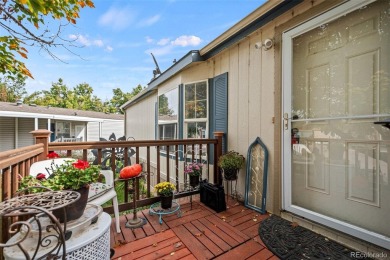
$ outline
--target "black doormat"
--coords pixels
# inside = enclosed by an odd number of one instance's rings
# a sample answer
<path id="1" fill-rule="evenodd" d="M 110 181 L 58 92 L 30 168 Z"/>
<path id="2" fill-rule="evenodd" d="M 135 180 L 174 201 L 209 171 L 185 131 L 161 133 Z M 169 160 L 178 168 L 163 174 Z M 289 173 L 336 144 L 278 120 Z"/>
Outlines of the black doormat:
<path id="1" fill-rule="evenodd" d="M 287 259 L 291 260 L 300 259 L 356 259 L 354 256 L 356 251 L 352 250 L 325 237 L 307 229 L 290 222 L 277 216 L 273 215 L 261 222 L 259 229 L 259 233 L 260 237 L 269 250 L 282 259 Z"/>

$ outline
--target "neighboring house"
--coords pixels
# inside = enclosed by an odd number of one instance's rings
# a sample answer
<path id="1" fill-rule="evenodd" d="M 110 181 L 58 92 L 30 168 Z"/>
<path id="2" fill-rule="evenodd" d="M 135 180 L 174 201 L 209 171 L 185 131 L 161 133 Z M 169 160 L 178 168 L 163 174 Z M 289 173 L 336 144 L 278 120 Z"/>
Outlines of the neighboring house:
<path id="1" fill-rule="evenodd" d="M 390 23 L 389 0 L 368 1 L 306 0 L 270 0 L 200 50 L 190 52 L 148 84 L 146 89 L 124 105 L 126 134 L 137 139 L 213 138 L 213 131 L 217 130 L 226 132 L 225 146 L 227 150 L 234 150 L 246 155 L 248 147 L 258 135 L 268 148 L 270 153 L 268 174 L 267 210 L 353 247 L 365 251 L 372 250 L 372 244 L 390 249 L 390 202 L 389 166 L 390 162 L 390 130 L 373 122 L 390 117 Z M 245 170 L 241 170 L 238 182 L 238 193 L 243 195 L 245 191 Z"/>
<path id="2" fill-rule="evenodd" d="M 0 102 L 0 152 L 35 144 L 30 132 L 39 129 L 47 129 L 52 131 L 51 137 L 51 141 L 98 141 L 101 136 L 107 139 L 113 132 L 118 137 L 123 136 L 124 130 L 124 116 L 117 114 L 107 114 L 99 112 L 88 111 L 31 105 L 19 103 Z"/>

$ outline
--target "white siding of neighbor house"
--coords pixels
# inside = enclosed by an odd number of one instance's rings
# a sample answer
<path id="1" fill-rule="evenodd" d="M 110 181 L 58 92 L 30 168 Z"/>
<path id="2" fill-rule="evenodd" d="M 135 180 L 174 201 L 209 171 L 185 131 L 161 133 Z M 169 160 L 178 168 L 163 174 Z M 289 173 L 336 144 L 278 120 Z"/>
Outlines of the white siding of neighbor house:
<path id="1" fill-rule="evenodd" d="M 155 140 L 155 104 L 157 101 L 157 94 L 152 94 L 146 98 L 141 102 L 129 107 L 126 111 L 126 126 L 125 124 L 126 130 L 126 136 L 135 138 L 137 140 Z"/>
<path id="2" fill-rule="evenodd" d="M 108 139 L 111 134 L 114 133 L 117 139 L 120 137 L 124 136 L 124 124 L 122 120 L 121 122 L 115 121 L 104 121 L 102 124 L 102 137 L 106 139 Z"/>
<path id="3" fill-rule="evenodd" d="M 34 140 L 32 135 L 30 132 L 34 130 L 35 120 L 34 118 L 18 118 L 18 144 L 16 148 L 19 148 L 32 145 L 34 144 Z"/>
<path id="4" fill-rule="evenodd" d="M 87 125 L 87 135 L 86 137 L 87 141 L 99 141 L 99 122 L 88 122 Z M 106 136 L 105 138 L 107 138 Z"/>
<path id="5" fill-rule="evenodd" d="M 15 148 L 15 118 L 7 117 L 0 117 L 0 152 L 10 150 Z"/>
<path id="6" fill-rule="evenodd" d="M 126 111 L 125 118 L 126 137 L 132 137 L 136 140 L 155 140 L 155 104 L 157 101 L 157 94 L 152 94 L 141 101 L 141 102 L 129 107 Z M 155 164 L 156 160 L 156 151 L 155 147 L 150 149 L 152 163 L 151 164 L 152 168 Z M 140 148 L 140 159 L 146 159 L 146 152 L 145 148 Z"/>

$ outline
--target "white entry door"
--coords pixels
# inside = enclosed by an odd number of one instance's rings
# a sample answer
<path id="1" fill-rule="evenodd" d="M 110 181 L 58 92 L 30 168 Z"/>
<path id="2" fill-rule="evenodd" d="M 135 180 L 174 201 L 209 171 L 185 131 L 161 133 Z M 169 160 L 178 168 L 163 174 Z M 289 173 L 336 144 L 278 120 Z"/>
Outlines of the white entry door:
<path id="1" fill-rule="evenodd" d="M 285 33 L 283 37 L 283 89 L 284 105 L 283 159 L 284 209 L 387 248 L 390 248 L 390 227 L 388 223 L 390 214 L 390 187 L 389 183 L 390 163 L 390 129 L 373 123 L 390 117 L 390 0 L 370 1 L 353 0 Z"/>

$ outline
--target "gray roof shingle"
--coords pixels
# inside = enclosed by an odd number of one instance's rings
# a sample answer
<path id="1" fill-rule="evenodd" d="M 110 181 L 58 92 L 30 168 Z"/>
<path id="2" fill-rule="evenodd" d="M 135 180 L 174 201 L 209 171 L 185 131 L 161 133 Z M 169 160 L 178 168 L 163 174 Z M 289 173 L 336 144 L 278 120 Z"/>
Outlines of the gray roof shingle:
<path id="1" fill-rule="evenodd" d="M 47 106 L 40 106 L 24 104 L 20 105 L 16 105 L 16 103 L 0 102 L 0 116 L 2 111 L 15 112 L 29 113 L 38 114 L 47 114 L 54 115 L 71 116 L 84 117 L 101 119 L 120 120 L 124 120 L 124 115 L 120 114 L 107 114 L 102 112 L 88 111 L 73 109 L 60 108 Z"/>

